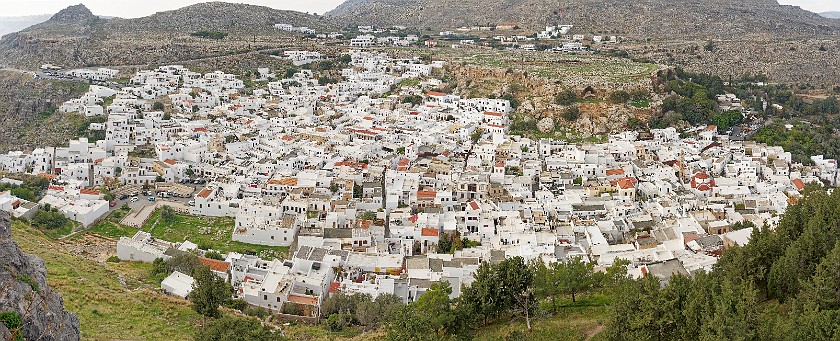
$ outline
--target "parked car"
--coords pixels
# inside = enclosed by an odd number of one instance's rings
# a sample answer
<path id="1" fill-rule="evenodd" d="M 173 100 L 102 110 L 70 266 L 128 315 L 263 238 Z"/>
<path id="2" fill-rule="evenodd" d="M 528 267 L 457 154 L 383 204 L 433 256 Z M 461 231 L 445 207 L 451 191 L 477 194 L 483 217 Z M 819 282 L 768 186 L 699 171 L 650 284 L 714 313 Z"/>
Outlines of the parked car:
<path id="1" fill-rule="evenodd" d="M 136 196 L 135 196 L 131 198 L 131 202 L 136 202 L 140 199 Z"/>
<path id="2" fill-rule="evenodd" d="M 115 201 L 110 201 L 109 203 L 109 207 L 115 207 L 117 204 L 117 202 Z"/>
<path id="3" fill-rule="evenodd" d="M 126 200 L 129 196 L 126 194 L 122 194 L 119 198 L 119 200 Z"/>
<path id="4" fill-rule="evenodd" d="M 188 203 L 189 206 L 193 206 L 195 205 L 195 201 L 193 200 L 189 200 Z"/>
<path id="5" fill-rule="evenodd" d="M 154 201 L 156 200 L 155 197 L 151 196 L 149 198 L 148 196 L 148 201 Z"/>

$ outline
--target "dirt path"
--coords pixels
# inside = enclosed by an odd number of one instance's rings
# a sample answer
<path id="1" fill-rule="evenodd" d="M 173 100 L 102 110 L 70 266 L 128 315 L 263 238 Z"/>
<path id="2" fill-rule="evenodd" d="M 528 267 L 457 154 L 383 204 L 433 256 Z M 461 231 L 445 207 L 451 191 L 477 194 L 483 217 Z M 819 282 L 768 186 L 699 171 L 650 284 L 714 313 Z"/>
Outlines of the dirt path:
<path id="1" fill-rule="evenodd" d="M 599 325 L 594 328 L 590 330 L 587 332 L 585 340 L 587 341 L 591 340 L 594 336 L 604 331 L 605 330 L 605 326 L 603 325 Z"/>

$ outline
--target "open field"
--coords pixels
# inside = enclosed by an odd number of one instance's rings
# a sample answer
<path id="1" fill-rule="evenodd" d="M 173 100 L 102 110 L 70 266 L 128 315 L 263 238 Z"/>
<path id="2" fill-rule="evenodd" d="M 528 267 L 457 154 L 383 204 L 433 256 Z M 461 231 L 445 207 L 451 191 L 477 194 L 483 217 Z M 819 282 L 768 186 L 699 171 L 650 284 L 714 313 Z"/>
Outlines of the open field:
<path id="1" fill-rule="evenodd" d="M 289 248 L 258 245 L 232 241 L 231 237 L 234 225 L 234 219 L 227 217 L 203 217 L 176 213 L 172 219 L 167 221 L 160 218 L 160 210 L 156 210 L 149 218 L 147 222 L 139 229 L 118 223 L 126 213 L 121 210 L 115 210 L 105 219 L 90 229 L 89 232 L 117 239 L 122 236 L 131 237 L 138 231 L 145 231 L 150 233 L 153 237 L 172 242 L 182 242 L 187 239 L 203 248 L 210 248 L 222 252 L 236 252 L 241 253 L 252 252 L 266 259 L 276 258 L 283 259 L 288 257 Z"/>
<path id="2" fill-rule="evenodd" d="M 120 209 L 113 211 L 104 219 L 89 229 L 88 231 L 94 233 L 108 237 L 117 239 L 122 236 L 132 237 L 140 229 L 133 228 L 119 223 L 128 212 L 128 210 Z"/>
<path id="3" fill-rule="evenodd" d="M 481 328 L 474 336 L 474 340 L 502 340 L 514 338 L 520 341 L 531 340 L 601 340 L 606 338 L 602 332 L 609 316 L 608 298 L 598 293 L 578 298 L 577 302 L 573 303 L 568 299 L 558 299 L 557 313 L 553 316 L 539 317 L 531 320 L 532 330 L 528 332 L 523 318 L 506 321 L 500 321 L 489 326 Z M 551 310 L 549 302 L 542 302 L 542 309 Z"/>

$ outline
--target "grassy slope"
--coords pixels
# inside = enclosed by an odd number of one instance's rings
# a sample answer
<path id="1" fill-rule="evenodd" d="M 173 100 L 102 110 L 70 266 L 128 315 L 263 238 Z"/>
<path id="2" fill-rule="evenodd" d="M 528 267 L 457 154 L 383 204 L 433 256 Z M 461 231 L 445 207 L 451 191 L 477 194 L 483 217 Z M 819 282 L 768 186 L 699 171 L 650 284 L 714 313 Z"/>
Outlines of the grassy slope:
<path id="1" fill-rule="evenodd" d="M 170 298 L 157 293 L 154 287 L 143 282 L 144 274 L 149 270 L 150 264 L 134 263 L 100 263 L 67 253 L 58 243 L 52 240 L 36 229 L 14 222 L 13 227 L 14 238 L 24 252 L 33 253 L 44 259 L 48 270 L 48 284 L 63 295 L 66 309 L 77 314 L 81 321 L 82 339 L 163 340 L 186 340 L 191 339 L 197 324 L 200 320 L 199 315 L 192 311 L 186 301 Z"/>
<path id="2" fill-rule="evenodd" d="M 189 340 L 202 319 L 191 310 L 187 301 L 171 298 L 158 293 L 156 284 L 147 279 L 151 264 L 134 262 L 100 263 L 67 253 L 60 243 L 51 239 L 38 230 L 15 221 L 13 225 L 14 237 L 24 252 L 33 253 L 44 259 L 48 269 L 48 283 L 63 295 L 66 308 L 80 316 L 83 339 L 162 340 Z M 569 300 L 559 299 L 557 316 L 540 317 L 532 320 L 532 332 L 526 332 L 523 319 L 500 321 L 477 331 L 474 335 L 476 340 L 497 340 L 506 338 L 512 331 L 521 331 L 522 340 L 583 340 L 599 331 L 599 326 L 606 322 L 608 315 L 608 303 L 602 295 L 583 296 L 573 305 Z M 385 335 L 383 330 L 363 333 L 356 328 L 339 333 L 328 332 L 321 326 L 294 324 L 284 327 L 285 334 L 294 340 L 382 340 Z M 598 339 L 601 334 L 592 339 Z"/>
<path id="3" fill-rule="evenodd" d="M 128 211 L 120 209 L 111 212 L 106 218 L 95 225 L 88 231 L 93 233 L 117 239 L 122 236 L 132 237 L 139 229 L 124 225 L 118 224 Z"/>
<path id="4" fill-rule="evenodd" d="M 578 297 L 577 302 L 573 303 L 568 299 L 563 298 L 557 300 L 558 305 L 557 314 L 535 318 L 531 320 L 532 331 L 526 331 L 526 326 L 523 318 L 517 318 L 512 320 L 500 321 L 480 329 L 474 335 L 474 340 L 505 340 L 513 331 L 521 341 L 530 340 L 586 340 L 590 336 L 594 341 L 603 338 L 602 330 L 609 317 L 609 301 L 606 296 L 598 294 L 588 296 Z M 543 302 L 541 311 L 551 311 L 550 302 Z"/>

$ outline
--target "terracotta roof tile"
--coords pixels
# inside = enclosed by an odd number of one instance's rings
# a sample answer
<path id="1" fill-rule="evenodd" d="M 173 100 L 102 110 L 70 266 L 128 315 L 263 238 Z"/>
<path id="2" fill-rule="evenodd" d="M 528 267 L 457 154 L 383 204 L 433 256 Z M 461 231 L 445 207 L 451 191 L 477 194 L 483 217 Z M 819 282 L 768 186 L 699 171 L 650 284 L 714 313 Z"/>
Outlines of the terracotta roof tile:
<path id="1" fill-rule="evenodd" d="M 206 188 L 199 192 L 200 193 L 196 196 L 203 198 L 208 198 L 213 191 L 210 189 Z"/>
<path id="2" fill-rule="evenodd" d="M 228 262 L 213 259 L 202 257 L 198 257 L 202 265 L 209 267 L 213 271 L 226 273 L 230 267 L 230 263 Z"/>
<path id="3" fill-rule="evenodd" d="M 430 237 L 439 235 L 439 230 L 436 228 L 422 228 L 421 231 L 421 236 Z"/>

